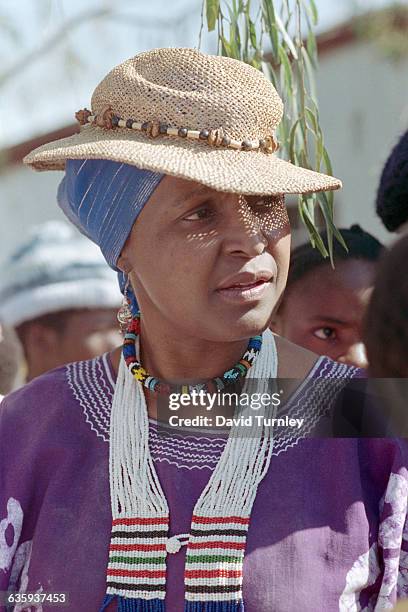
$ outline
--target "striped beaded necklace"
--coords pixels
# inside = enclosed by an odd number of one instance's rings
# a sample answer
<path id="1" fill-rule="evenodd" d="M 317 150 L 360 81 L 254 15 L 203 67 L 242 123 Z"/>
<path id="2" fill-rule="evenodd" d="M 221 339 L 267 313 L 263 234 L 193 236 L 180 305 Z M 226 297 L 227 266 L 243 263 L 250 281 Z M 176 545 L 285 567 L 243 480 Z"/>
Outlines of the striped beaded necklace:
<path id="1" fill-rule="evenodd" d="M 140 332 L 140 312 L 132 320 L 124 337 L 123 350 L 123 356 L 130 372 L 136 380 L 140 382 L 148 389 L 155 392 L 168 395 L 171 393 L 188 394 L 193 390 L 202 390 L 207 393 L 223 389 L 227 386 L 246 376 L 262 347 L 262 336 L 255 336 L 250 339 L 246 350 L 241 359 L 230 369 L 223 373 L 222 377 L 216 377 L 211 380 L 199 385 L 174 385 L 166 383 L 154 377 L 149 375 L 139 362 L 136 355 L 136 345 Z"/>
<path id="2" fill-rule="evenodd" d="M 273 448 L 273 431 L 268 418 L 261 426 L 254 423 L 243 436 L 238 424 L 233 425 L 219 461 L 193 510 L 190 533 L 168 537 L 169 521 L 169 508 L 157 475 L 149 448 L 149 428 L 147 407 L 141 380 L 135 382 L 122 354 L 112 406 L 110 428 L 110 453 L 109 457 L 111 504 L 113 516 L 107 572 L 107 590 L 100 612 L 105 610 L 113 599 L 118 598 L 118 612 L 165 612 L 166 576 L 166 558 L 168 554 L 176 554 L 183 544 L 187 544 L 187 550 L 184 577 L 185 591 L 185 612 L 243 612 L 244 606 L 242 595 L 242 569 L 251 512 L 259 484 L 267 473 Z M 269 330 L 263 333 L 263 342 L 257 358 L 247 373 L 247 379 L 258 379 L 257 391 L 263 392 L 270 391 L 270 380 L 277 377 L 277 354 L 273 334 Z M 251 406 L 240 407 L 240 416 L 247 417 L 251 412 Z M 256 414 L 266 412 L 263 406 Z"/>

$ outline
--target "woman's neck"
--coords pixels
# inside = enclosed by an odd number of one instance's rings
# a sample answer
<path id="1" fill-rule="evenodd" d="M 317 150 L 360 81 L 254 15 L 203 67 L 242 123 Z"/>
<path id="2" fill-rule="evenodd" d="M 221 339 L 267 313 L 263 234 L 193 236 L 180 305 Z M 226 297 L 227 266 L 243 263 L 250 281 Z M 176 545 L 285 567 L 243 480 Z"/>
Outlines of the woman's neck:
<path id="1" fill-rule="evenodd" d="M 175 382 L 207 380 L 221 375 L 236 364 L 242 356 L 248 344 L 249 338 L 230 342 L 214 342 L 183 334 L 175 329 L 171 330 L 160 329 L 146 325 L 142 317 L 141 322 L 140 345 L 140 361 L 145 370 L 151 375 L 167 382 Z M 118 371 L 120 351 L 116 350 L 112 355 L 112 359 L 115 370 Z"/>
<path id="2" fill-rule="evenodd" d="M 176 382 L 206 380 L 219 376 L 236 364 L 242 356 L 246 349 L 248 343 L 248 339 L 231 342 L 211 342 L 195 338 L 181 338 L 167 337 L 155 338 L 144 334 L 142 329 L 141 340 L 141 362 L 146 370 L 154 376 L 163 380 Z"/>

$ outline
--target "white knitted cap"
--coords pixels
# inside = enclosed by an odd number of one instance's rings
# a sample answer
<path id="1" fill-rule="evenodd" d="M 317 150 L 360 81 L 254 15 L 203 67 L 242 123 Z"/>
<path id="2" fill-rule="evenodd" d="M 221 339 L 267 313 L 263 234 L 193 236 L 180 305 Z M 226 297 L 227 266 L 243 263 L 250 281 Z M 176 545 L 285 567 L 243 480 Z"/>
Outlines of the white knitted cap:
<path id="1" fill-rule="evenodd" d="M 122 303 L 116 275 L 107 265 L 100 252 L 99 248 L 63 222 L 52 221 L 32 229 L 27 240 L 0 266 L 0 319 L 7 325 L 15 326 L 48 313 L 69 309 L 92 308 L 117 308 Z"/>

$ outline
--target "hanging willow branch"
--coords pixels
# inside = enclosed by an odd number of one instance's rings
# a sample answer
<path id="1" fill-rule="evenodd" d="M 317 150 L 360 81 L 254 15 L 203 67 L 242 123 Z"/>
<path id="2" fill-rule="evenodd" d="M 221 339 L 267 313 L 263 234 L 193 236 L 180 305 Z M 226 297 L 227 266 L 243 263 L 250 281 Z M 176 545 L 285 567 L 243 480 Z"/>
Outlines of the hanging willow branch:
<path id="1" fill-rule="evenodd" d="M 331 175 L 332 169 L 319 121 L 314 75 L 317 64 L 317 48 L 314 30 L 318 20 L 318 14 L 314 0 L 281 0 L 278 11 L 273 0 L 203 0 L 203 15 L 205 9 L 208 31 L 218 30 L 218 53 L 244 61 L 261 70 L 272 82 L 282 97 L 285 108 L 285 115 L 278 130 L 282 156 L 295 164 Z M 299 212 L 302 220 L 309 232 L 312 244 L 318 248 L 324 257 L 330 256 L 333 262 L 333 235 L 346 247 L 344 241 L 334 224 L 333 191 L 299 196 Z M 315 220 L 316 206 L 322 211 L 328 233 L 328 245 L 324 244 L 318 232 Z M 266 53 L 267 46 L 270 50 Z"/>

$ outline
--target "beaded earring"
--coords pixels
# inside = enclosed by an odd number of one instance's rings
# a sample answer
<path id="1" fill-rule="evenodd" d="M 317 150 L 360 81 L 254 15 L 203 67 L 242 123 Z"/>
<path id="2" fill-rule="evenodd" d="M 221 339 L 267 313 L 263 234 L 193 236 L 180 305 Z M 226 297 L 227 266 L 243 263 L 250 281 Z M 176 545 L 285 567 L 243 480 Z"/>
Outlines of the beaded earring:
<path id="1" fill-rule="evenodd" d="M 122 334 L 125 334 L 132 320 L 132 316 L 131 305 L 130 300 L 127 294 L 130 281 L 128 276 L 125 285 L 123 297 L 122 304 L 117 314 L 117 319 L 119 323 Z"/>

